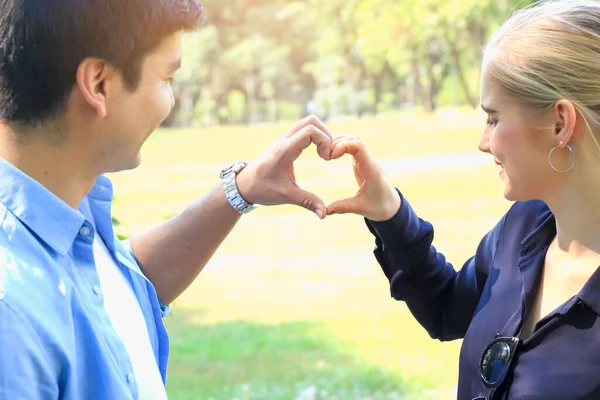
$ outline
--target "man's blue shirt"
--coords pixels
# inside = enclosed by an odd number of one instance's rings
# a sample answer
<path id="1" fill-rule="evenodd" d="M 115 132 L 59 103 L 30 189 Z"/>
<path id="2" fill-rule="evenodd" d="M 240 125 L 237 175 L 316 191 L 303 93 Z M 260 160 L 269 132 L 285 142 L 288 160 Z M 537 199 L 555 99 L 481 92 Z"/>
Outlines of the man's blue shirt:
<path id="1" fill-rule="evenodd" d="M 4 160 L 0 160 L 0 399 L 138 399 L 138 392 L 132 365 L 125 347 L 113 327 L 103 304 L 103 295 L 95 265 L 92 246 L 94 235 L 100 235 L 115 260 L 132 286 L 145 318 L 150 340 L 162 377 L 165 382 L 168 354 L 168 338 L 162 319 L 166 311 L 160 302 L 153 286 L 143 275 L 128 243 L 119 241 L 113 231 L 111 214 L 112 186 L 108 178 L 101 176 L 76 211 L 40 184 Z"/>

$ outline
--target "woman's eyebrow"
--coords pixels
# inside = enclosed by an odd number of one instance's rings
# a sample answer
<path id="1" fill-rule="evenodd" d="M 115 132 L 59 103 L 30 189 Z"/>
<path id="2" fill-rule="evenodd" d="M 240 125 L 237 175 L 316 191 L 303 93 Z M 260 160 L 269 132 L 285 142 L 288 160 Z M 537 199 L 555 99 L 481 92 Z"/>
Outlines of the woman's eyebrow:
<path id="1" fill-rule="evenodd" d="M 489 114 L 493 114 L 497 113 L 497 111 L 486 107 L 487 106 L 481 105 L 481 107 L 485 112 Z"/>

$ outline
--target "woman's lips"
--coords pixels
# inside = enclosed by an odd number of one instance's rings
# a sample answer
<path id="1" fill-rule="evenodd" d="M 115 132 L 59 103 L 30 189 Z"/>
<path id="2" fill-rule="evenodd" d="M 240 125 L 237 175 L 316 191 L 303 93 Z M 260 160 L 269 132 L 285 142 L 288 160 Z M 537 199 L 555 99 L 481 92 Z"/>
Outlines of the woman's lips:
<path id="1" fill-rule="evenodd" d="M 494 160 L 495 164 L 500 166 L 502 167 L 499 173 L 501 176 L 504 171 L 504 168 L 502 164 L 498 159 L 494 158 Z"/>

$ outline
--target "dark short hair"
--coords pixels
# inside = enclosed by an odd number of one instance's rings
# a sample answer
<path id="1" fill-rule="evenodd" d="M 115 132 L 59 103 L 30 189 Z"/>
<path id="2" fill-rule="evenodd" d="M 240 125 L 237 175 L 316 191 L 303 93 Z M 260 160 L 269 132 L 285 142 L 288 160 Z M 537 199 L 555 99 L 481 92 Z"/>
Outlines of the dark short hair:
<path id="1" fill-rule="evenodd" d="M 133 90 L 137 87 L 144 58 L 159 45 L 161 41 L 173 33 L 195 29 L 203 23 L 203 5 L 197 0 L 0 0 L 0 119 L 12 123 L 31 125 L 50 119 L 60 114 L 76 81 L 76 72 L 80 63 L 87 57 L 97 57 L 106 61 L 121 73 L 128 87 Z"/>

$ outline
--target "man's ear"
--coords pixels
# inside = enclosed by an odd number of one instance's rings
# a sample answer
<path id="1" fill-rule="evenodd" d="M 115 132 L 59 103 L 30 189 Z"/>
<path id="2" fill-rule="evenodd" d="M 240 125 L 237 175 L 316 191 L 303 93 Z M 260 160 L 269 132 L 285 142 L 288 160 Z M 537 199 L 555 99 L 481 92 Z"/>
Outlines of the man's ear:
<path id="1" fill-rule="evenodd" d="M 101 119 L 107 116 L 107 100 L 109 89 L 109 78 L 114 75 L 115 71 L 106 61 L 96 58 L 90 57 L 83 60 L 79 65 L 77 70 L 76 79 L 77 85 L 84 99 L 96 112 Z"/>

